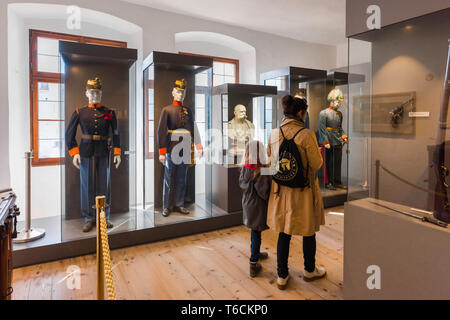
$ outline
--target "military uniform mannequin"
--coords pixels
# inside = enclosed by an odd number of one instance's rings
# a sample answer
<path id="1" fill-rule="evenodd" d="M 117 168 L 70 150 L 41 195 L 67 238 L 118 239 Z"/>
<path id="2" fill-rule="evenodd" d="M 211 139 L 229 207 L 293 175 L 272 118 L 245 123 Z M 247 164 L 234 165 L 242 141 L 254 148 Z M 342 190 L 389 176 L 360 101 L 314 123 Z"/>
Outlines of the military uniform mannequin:
<path id="1" fill-rule="evenodd" d="M 186 192 L 186 183 L 188 166 L 193 164 L 191 162 L 192 144 L 202 156 L 203 152 L 200 137 L 197 127 L 194 121 L 194 116 L 190 108 L 183 105 L 186 94 L 186 81 L 183 79 L 175 82 L 175 86 L 172 92 L 174 99 L 172 104 L 163 108 L 158 125 L 157 137 L 159 149 L 159 158 L 164 167 L 163 204 L 163 211 L 162 215 L 165 217 L 169 216 L 172 210 L 176 211 L 182 214 L 189 214 L 189 212 L 184 206 L 184 200 Z M 172 209 L 170 202 L 171 196 L 175 191 L 175 207 Z M 179 153 L 179 148 L 181 143 L 186 143 L 187 147 L 182 149 L 183 151 Z M 189 150 L 190 155 L 182 154 L 184 150 Z"/>
<path id="2" fill-rule="evenodd" d="M 344 95 L 340 89 L 333 89 L 328 96 L 330 107 L 320 112 L 319 117 L 319 144 L 325 147 L 326 166 L 327 170 L 329 183 L 326 186 L 327 189 L 334 190 L 337 188 L 346 189 L 347 187 L 342 184 L 341 172 L 342 162 L 342 151 L 344 144 L 348 144 L 348 139 L 342 127 L 343 118 L 342 113 L 338 110 L 341 104 L 344 100 Z"/>
<path id="3" fill-rule="evenodd" d="M 66 129 L 65 139 L 70 154 L 73 158 L 73 165 L 80 170 L 81 204 L 82 215 L 85 221 L 83 228 L 83 232 L 88 232 L 95 226 L 96 216 L 94 206 L 96 196 L 103 195 L 107 197 L 107 204 L 110 205 L 110 147 L 108 144 L 110 128 L 112 132 L 112 139 L 114 151 L 114 163 L 117 169 L 121 164 L 120 134 L 117 119 L 114 111 L 102 105 L 101 106 L 102 90 L 102 85 L 100 79 L 96 78 L 93 80 L 88 80 L 86 90 L 86 95 L 89 100 L 89 106 L 78 108 L 73 114 Z M 79 147 L 76 140 L 77 127 L 80 126 L 83 133 Z M 108 228 L 112 228 L 113 224 L 109 221 L 110 211 L 109 205 L 105 211 Z M 96 184 L 97 190 L 93 190 Z"/>
<path id="4" fill-rule="evenodd" d="M 232 155 L 243 155 L 245 150 L 246 143 L 253 140 L 254 135 L 255 131 L 255 127 L 252 122 L 247 120 L 246 107 L 241 104 L 234 107 L 234 118 L 228 122 L 228 137 L 233 141 L 232 146 L 230 149 Z"/>

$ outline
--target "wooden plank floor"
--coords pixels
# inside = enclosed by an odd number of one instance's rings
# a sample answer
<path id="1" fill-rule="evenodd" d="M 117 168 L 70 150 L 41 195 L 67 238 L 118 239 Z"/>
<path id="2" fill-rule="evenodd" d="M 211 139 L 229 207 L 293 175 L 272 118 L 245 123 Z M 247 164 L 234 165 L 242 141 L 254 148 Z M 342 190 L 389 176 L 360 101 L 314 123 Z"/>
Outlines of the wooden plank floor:
<path id="1" fill-rule="evenodd" d="M 250 233 L 248 229 L 242 226 L 213 232 L 112 251 L 111 255 L 117 295 L 118 299 L 254 299 L 262 300 L 267 299 L 342 299 L 343 271 L 343 216 L 328 213 L 331 212 L 343 212 L 343 207 L 327 210 L 327 223 L 317 235 L 317 263 L 326 267 L 328 274 L 326 278 L 309 284 L 302 279 L 303 263 L 300 237 L 294 237 L 291 246 L 289 265 L 292 279 L 286 291 L 279 291 L 276 286 L 276 258 L 277 234 L 271 231 L 264 232 L 262 239 L 262 250 L 269 252 L 269 259 L 262 262 L 263 270 L 260 276 L 253 279 L 249 278 Z M 96 255 L 88 255 L 14 270 L 14 290 L 13 299 L 53 299 L 60 300 L 96 298 Z M 78 266 L 81 270 L 81 289 L 67 289 L 68 275 L 67 270 L 69 266 Z"/>

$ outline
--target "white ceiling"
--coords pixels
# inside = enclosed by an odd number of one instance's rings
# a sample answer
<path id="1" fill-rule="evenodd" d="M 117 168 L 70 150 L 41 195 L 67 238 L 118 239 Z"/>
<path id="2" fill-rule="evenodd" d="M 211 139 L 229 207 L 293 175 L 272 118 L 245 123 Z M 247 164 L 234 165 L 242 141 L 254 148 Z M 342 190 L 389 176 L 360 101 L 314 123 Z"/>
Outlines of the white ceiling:
<path id="1" fill-rule="evenodd" d="M 121 0 L 123 1 L 143 5 L 162 10 L 204 19 L 247 28 L 253 30 L 265 32 L 299 40 L 334 45 L 338 45 L 345 41 L 345 0 Z"/>

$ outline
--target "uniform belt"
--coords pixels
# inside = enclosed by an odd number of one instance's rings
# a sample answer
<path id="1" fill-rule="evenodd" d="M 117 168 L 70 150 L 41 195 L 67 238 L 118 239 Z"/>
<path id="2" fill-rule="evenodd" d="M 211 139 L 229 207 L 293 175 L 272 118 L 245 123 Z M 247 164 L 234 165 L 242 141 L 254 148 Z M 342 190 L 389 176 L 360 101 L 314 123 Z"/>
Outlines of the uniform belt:
<path id="1" fill-rule="evenodd" d="M 176 129 L 178 130 L 168 130 L 168 133 L 172 133 L 185 134 L 190 134 L 190 131 L 181 129 Z"/>
<path id="2" fill-rule="evenodd" d="M 332 131 L 340 132 L 339 131 L 339 129 L 330 127 L 327 127 L 327 130 Z"/>
<path id="3" fill-rule="evenodd" d="M 108 136 L 94 135 L 89 135 L 83 134 L 81 138 L 86 140 L 103 141 L 108 140 Z"/>

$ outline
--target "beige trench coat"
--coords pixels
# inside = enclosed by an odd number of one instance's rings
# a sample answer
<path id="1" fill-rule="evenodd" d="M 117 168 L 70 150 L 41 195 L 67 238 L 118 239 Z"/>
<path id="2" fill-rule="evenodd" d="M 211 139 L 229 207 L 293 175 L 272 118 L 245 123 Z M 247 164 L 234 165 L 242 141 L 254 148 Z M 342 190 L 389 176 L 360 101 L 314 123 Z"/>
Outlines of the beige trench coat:
<path id="1" fill-rule="evenodd" d="M 300 152 L 304 168 L 309 167 L 308 174 L 310 181 L 311 188 L 300 189 L 298 188 L 290 188 L 286 186 L 280 186 L 279 194 L 275 194 L 278 186 L 273 180 L 272 183 L 268 207 L 268 226 L 273 230 L 277 232 L 283 232 L 290 235 L 311 236 L 320 230 L 320 226 L 325 224 L 325 219 L 323 202 L 318 179 L 316 173 L 323 165 L 323 161 L 315 134 L 312 130 L 306 129 L 296 136 L 295 140 Z M 283 138 L 278 128 L 272 131 L 269 142 L 268 154 L 272 164 L 275 163 Z M 304 127 L 304 123 L 295 119 L 286 119 L 282 124 L 283 131 L 287 139 L 291 139 L 298 131 Z"/>

